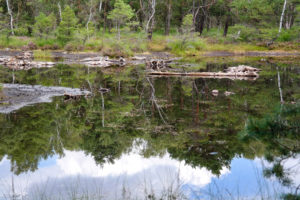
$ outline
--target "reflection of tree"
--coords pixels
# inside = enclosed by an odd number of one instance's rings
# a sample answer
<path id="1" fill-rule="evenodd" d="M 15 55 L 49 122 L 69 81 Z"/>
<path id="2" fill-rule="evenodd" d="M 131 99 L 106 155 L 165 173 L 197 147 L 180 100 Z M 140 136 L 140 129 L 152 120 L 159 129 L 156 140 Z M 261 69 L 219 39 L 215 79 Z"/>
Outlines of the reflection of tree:
<path id="1" fill-rule="evenodd" d="M 1 126 L 2 128 L 0 134 L 0 155 L 6 155 L 11 160 L 14 172 L 18 174 L 24 171 L 30 170 L 33 171 L 37 169 L 39 161 L 42 159 L 45 159 L 56 154 L 62 155 L 63 153 L 62 145 L 60 145 L 61 139 L 55 121 L 57 113 L 51 112 L 48 104 L 39 108 L 44 110 L 42 111 L 37 109 L 33 112 L 28 112 L 25 116 L 13 114 L 9 115 L 5 121 L 1 117 Z M 46 115 L 42 115 L 45 110 L 49 111 Z"/>
<path id="2" fill-rule="evenodd" d="M 242 138 L 247 141 L 255 140 L 259 140 L 264 144 L 266 149 L 265 158 L 268 162 L 272 163 L 272 166 L 266 169 L 264 173 L 266 177 L 276 176 L 281 183 L 286 186 L 293 186 L 292 180 L 294 169 L 299 168 L 299 163 L 291 167 L 287 168 L 284 165 L 285 162 L 292 158 L 299 158 L 300 148 L 300 103 L 298 103 L 294 105 L 288 105 L 288 104 L 281 106 L 280 110 L 276 111 L 276 112 L 261 119 L 253 119 L 248 122 L 246 129 L 245 134 Z M 285 197 L 288 199 L 297 199 L 297 195 L 300 185 L 295 186 L 295 194 L 289 194 Z M 298 198 L 300 198 L 299 194 Z"/>
<path id="3" fill-rule="evenodd" d="M 70 149 L 83 150 L 94 157 L 97 163 L 112 162 L 124 153 L 129 152 L 136 141 L 144 141 L 140 153 L 147 157 L 161 155 L 167 152 L 175 159 L 181 160 L 192 166 L 206 167 L 214 173 L 219 174 L 223 166 L 229 166 L 233 157 L 241 155 L 251 158 L 261 154 L 265 147 L 255 140 L 249 145 L 238 140 L 237 133 L 244 128 L 246 120 L 251 116 L 259 117 L 264 113 L 270 111 L 274 103 L 278 101 L 279 97 L 276 79 L 277 73 L 268 74 L 253 82 L 242 81 L 180 78 L 145 78 L 139 67 L 125 68 L 116 77 L 116 73 L 104 73 L 99 69 L 91 69 L 80 66 L 72 67 L 63 65 L 48 69 L 33 69 L 26 72 L 22 71 L 16 71 L 16 82 L 49 85 L 57 85 L 86 88 L 97 91 L 100 86 L 111 89 L 109 93 L 102 94 L 97 93 L 91 98 L 65 102 L 60 98 L 49 104 L 41 104 L 25 108 L 13 114 L 5 116 L 1 115 L 0 122 L 2 129 L 0 133 L 0 157 L 6 155 L 15 164 L 17 173 L 37 168 L 39 161 L 55 154 L 63 155 L 63 149 Z M 285 101 L 291 100 L 289 90 L 298 82 L 290 82 L 287 75 L 282 74 L 281 79 L 284 90 Z M 220 94 L 217 98 L 210 94 L 213 89 L 219 90 Z M 222 94 L 226 91 L 231 91 L 237 94 L 226 97 Z M 103 102 L 105 102 L 105 127 L 103 123 Z M 3 76 L 1 82 L 10 82 L 7 76 Z M 166 119 L 167 124 L 163 123 L 161 116 Z M 0 68 L 4 74 L 9 72 Z M 255 154 L 251 149 L 256 148 Z"/>

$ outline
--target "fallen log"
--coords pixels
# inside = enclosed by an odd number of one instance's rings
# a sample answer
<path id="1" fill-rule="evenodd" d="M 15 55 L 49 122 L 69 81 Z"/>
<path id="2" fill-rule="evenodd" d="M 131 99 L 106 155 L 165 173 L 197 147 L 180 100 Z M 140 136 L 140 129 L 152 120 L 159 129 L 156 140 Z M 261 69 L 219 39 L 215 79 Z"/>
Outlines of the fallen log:
<path id="1" fill-rule="evenodd" d="M 260 76 L 258 74 L 254 72 L 248 73 L 235 73 L 217 72 L 166 72 L 152 71 L 147 73 L 150 75 L 168 76 L 190 76 L 207 77 L 256 77 Z"/>
<path id="2" fill-rule="evenodd" d="M 259 77 L 259 76 L 258 72 L 262 70 L 259 69 L 242 65 L 238 65 L 240 66 L 232 67 L 228 68 L 225 72 L 180 72 L 168 71 L 150 70 L 148 71 L 148 75 L 157 76 L 190 76 L 206 78 L 221 78 L 240 79 L 248 79 L 246 80 L 254 79 L 254 80 Z"/>
<path id="3" fill-rule="evenodd" d="M 108 57 L 103 57 L 99 56 L 101 57 L 90 57 L 80 60 L 79 63 L 82 64 L 92 67 L 108 67 L 114 65 L 124 66 L 126 64 L 126 60 L 122 57 L 121 57 L 118 59 L 111 59 Z"/>

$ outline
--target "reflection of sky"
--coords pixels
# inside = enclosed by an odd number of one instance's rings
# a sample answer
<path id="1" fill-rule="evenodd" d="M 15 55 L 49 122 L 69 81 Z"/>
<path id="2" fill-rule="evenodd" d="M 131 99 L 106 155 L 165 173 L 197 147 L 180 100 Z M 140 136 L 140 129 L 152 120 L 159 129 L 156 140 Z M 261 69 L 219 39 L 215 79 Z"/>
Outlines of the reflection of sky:
<path id="1" fill-rule="evenodd" d="M 198 197 L 205 198 L 224 193 L 224 199 L 229 196 L 254 197 L 261 195 L 267 196 L 273 194 L 274 189 L 278 189 L 278 184 L 262 178 L 261 165 L 260 160 L 251 161 L 246 159 L 239 158 L 232 161 L 230 172 L 226 167 L 222 170 L 221 174 L 218 178 L 205 168 L 193 168 L 179 161 L 172 159 L 167 155 L 159 157 L 144 158 L 137 153 L 132 153 L 124 155 L 113 164 L 106 163 L 102 167 L 97 165 L 91 156 L 87 156 L 82 152 L 77 152 L 65 151 L 65 155 L 63 158 L 53 157 L 40 163 L 38 170 L 33 173 L 29 172 L 18 176 L 14 176 L 14 183 L 17 192 L 24 195 L 28 195 L 32 199 L 43 191 L 43 194 L 50 196 L 54 194 L 66 196 L 70 195 L 75 190 L 79 193 L 96 193 L 109 199 L 119 198 L 125 193 L 132 197 L 143 198 L 143 194 L 152 192 L 163 195 L 167 191 L 177 191 L 179 186 L 191 199 Z M 0 163 L 0 194 L 10 194 L 11 188 L 12 176 L 10 172 L 10 164 L 7 159 L 3 159 Z M 292 165 L 299 160 L 295 159 L 290 161 L 289 165 Z M 299 177 L 295 178 L 300 182 Z"/>

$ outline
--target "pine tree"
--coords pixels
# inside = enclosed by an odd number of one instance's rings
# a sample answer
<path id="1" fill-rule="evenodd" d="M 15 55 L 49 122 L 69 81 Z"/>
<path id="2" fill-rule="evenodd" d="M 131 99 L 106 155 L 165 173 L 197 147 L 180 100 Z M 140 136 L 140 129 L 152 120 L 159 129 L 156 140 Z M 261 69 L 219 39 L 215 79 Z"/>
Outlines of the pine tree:
<path id="1" fill-rule="evenodd" d="M 62 20 L 59 25 L 58 30 L 58 38 L 61 42 L 65 43 L 73 39 L 75 30 L 76 30 L 78 20 L 75 15 L 74 11 L 68 6 L 67 5 L 62 13 Z"/>
<path id="2" fill-rule="evenodd" d="M 109 13 L 108 18 L 109 19 L 113 20 L 116 25 L 118 33 L 118 39 L 120 39 L 120 26 L 122 26 L 124 24 L 134 16 L 134 13 L 131 7 L 127 4 L 122 1 L 124 0 L 116 0 L 114 7 L 114 9 Z"/>
<path id="3" fill-rule="evenodd" d="M 56 19 L 53 13 L 52 13 L 48 16 L 47 17 L 44 13 L 40 13 L 35 19 L 34 30 L 33 30 L 35 35 L 39 37 L 43 37 L 47 38 L 51 32 L 52 31 L 55 29 L 56 23 Z"/>

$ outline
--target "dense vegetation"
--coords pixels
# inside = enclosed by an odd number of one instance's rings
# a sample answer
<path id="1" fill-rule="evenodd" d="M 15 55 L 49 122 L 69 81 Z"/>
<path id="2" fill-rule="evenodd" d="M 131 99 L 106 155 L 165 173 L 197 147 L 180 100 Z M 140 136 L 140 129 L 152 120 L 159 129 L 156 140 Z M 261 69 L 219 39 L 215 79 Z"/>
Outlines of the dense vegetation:
<path id="1" fill-rule="evenodd" d="M 115 56 L 121 54 L 127 56 L 136 52 L 168 50 L 179 54 L 183 52 L 192 55 L 201 50 L 223 50 L 234 49 L 238 51 L 274 49 L 286 49 L 291 50 L 299 48 L 300 30 L 300 0 L 255 0 L 251 1 L 239 0 L 147 0 L 140 1 L 136 0 L 131 1 L 125 0 L 83 0 L 79 1 L 61 0 L 2 0 L 0 4 L 0 18 L 1 38 L 0 47 L 34 49 L 38 48 L 47 49 L 63 49 L 73 51 L 91 50 L 100 51 L 104 54 Z M 233 48 L 229 45 L 238 42 L 250 43 L 255 45 L 241 45 Z M 283 45 L 277 42 L 290 42 Z"/>

